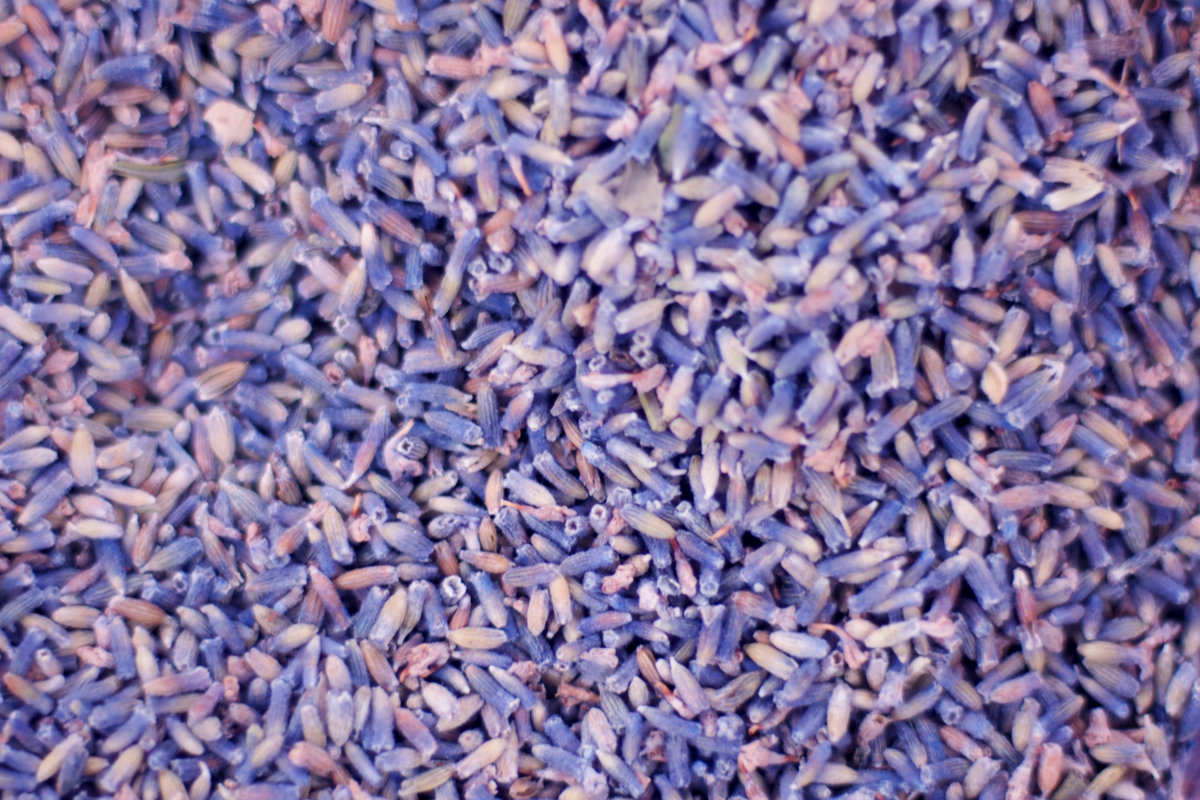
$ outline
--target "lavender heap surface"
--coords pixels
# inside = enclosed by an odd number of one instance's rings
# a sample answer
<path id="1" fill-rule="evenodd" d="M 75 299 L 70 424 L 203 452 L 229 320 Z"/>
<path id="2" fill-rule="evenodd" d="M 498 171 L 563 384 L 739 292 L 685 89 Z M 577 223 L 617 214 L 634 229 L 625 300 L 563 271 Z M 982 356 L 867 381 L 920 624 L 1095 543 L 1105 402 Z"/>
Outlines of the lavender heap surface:
<path id="1" fill-rule="evenodd" d="M 239 800 L 729 798 L 1189 799 L 1200 789 L 1197 418 L 1200 401 L 1200 198 L 1195 191 L 1200 24 L 1191 0 L 820 0 L 554 1 L 274 0 L 0 0 L 0 799 Z"/>

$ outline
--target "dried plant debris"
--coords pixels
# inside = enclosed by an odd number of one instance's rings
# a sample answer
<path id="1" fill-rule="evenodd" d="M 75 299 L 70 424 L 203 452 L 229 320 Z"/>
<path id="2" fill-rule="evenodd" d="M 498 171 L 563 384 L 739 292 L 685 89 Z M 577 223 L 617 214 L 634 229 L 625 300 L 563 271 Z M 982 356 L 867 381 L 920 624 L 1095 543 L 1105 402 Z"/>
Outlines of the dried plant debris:
<path id="1" fill-rule="evenodd" d="M 1200 405 L 1200 198 L 1195 189 L 1200 32 L 1195 0 L 806 0 L 544 0 L 115 0 L 0 0 L 0 800 L 328 800 L 957 798 L 1187 800 L 1200 791 L 1200 535 L 1197 422 Z"/>

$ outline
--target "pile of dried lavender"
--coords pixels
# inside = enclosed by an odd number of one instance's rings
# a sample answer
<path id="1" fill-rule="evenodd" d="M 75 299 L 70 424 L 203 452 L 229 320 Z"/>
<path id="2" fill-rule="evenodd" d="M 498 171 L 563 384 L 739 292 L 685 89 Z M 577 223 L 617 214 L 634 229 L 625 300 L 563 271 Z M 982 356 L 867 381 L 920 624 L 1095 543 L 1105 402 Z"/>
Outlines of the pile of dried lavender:
<path id="1" fill-rule="evenodd" d="M 603 798 L 1193 798 L 1200 759 L 1197 412 L 1200 407 L 1200 197 L 1191 186 L 1197 154 L 1200 30 L 1194 0 L 801 0 L 545 0 L 272 0 L 0 0 L 0 675 L 0 798 L 160 800 Z"/>

